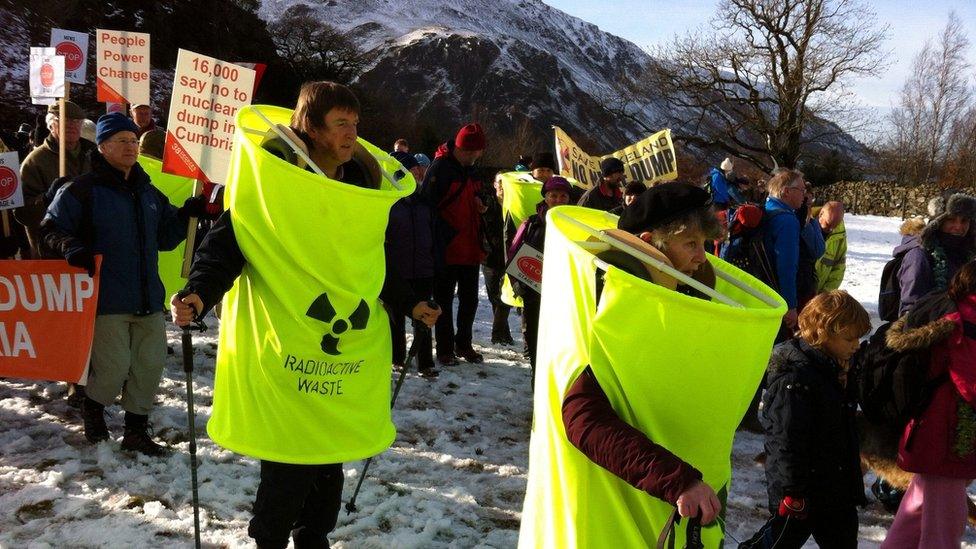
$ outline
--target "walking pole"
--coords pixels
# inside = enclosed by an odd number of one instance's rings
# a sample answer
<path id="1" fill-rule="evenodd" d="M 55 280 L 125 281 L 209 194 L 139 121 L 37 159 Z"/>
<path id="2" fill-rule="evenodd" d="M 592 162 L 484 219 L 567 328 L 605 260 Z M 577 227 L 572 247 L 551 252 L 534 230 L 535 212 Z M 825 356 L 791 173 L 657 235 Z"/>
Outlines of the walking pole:
<path id="1" fill-rule="evenodd" d="M 411 364 L 416 360 L 417 352 L 417 340 L 413 341 L 406 360 L 394 389 L 391 404 L 391 410 L 395 405 L 396 399 L 404 381 L 407 372 L 410 368 Z M 373 455 L 366 460 L 352 497 L 346 505 L 347 515 L 357 510 L 355 503 L 373 457 Z M 436 304 L 429 300 L 426 304 L 432 308 L 437 308 Z M 421 324 L 421 329 L 429 333 L 430 328 L 425 325 Z"/>
<path id="2" fill-rule="evenodd" d="M 194 519 L 194 536 L 196 549 L 201 549 L 197 469 L 196 438 L 192 375 L 193 371 L 193 346 L 191 329 L 205 331 L 207 328 L 203 321 L 195 319 L 192 324 L 182 327 L 182 336 L 181 334 L 183 368 L 185 376 L 187 399 L 191 482 Z"/>
<path id="3" fill-rule="evenodd" d="M 188 219 L 187 232 L 187 236 L 185 240 L 185 250 L 181 273 L 181 278 L 188 278 L 192 263 L 194 252 L 198 220 L 195 216 Z M 202 185 L 200 179 L 195 179 L 193 185 L 191 197 L 196 197 L 201 193 Z"/>

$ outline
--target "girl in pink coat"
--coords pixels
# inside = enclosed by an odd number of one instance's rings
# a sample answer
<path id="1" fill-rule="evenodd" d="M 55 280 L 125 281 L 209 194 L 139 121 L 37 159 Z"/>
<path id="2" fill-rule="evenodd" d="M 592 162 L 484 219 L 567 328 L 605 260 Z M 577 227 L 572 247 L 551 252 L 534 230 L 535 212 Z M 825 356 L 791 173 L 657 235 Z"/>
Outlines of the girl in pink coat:
<path id="1" fill-rule="evenodd" d="M 906 425 L 899 444 L 898 466 L 915 474 L 881 549 L 917 548 L 924 542 L 926 548 L 959 548 L 967 517 L 966 487 L 976 475 L 976 262 L 968 262 L 950 281 L 948 292 L 930 294 L 918 302 L 908 314 L 897 321 L 889 330 L 887 342 L 895 351 L 930 348 L 929 379 L 944 378 L 924 411 Z"/>

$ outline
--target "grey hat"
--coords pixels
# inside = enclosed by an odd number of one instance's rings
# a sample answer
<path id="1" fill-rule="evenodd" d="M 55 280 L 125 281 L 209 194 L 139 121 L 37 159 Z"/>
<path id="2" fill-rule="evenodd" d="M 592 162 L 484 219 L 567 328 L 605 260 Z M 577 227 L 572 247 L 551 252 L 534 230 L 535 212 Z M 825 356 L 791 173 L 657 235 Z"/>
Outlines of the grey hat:
<path id="1" fill-rule="evenodd" d="M 71 101 L 67 101 L 65 102 L 68 119 L 83 120 L 87 118 L 85 111 L 77 104 Z M 59 102 L 55 102 L 54 104 L 48 106 L 47 112 L 56 116 L 59 116 Z"/>
<path id="2" fill-rule="evenodd" d="M 976 223 L 976 197 L 960 193 L 955 193 L 947 197 L 942 196 L 929 200 L 928 207 L 929 220 L 922 232 L 921 239 L 924 243 L 932 243 L 939 230 L 942 223 L 947 217 L 958 216 L 966 218 Z M 976 231 L 971 225 L 968 235 L 976 237 Z"/>

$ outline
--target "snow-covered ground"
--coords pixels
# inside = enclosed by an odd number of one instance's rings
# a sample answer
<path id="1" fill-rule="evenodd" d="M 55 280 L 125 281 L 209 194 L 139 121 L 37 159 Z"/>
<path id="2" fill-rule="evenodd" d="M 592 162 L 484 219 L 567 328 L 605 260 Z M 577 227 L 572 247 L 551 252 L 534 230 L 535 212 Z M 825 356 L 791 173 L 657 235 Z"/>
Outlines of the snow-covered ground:
<path id="1" fill-rule="evenodd" d="M 486 356 L 485 365 L 462 365 L 444 370 L 436 381 L 408 375 L 394 413 L 399 433 L 393 448 L 373 461 L 358 501 L 359 512 L 349 515 L 343 511 L 332 537 L 334 548 L 515 547 L 526 478 L 528 440 L 531 422 L 530 370 L 514 347 L 489 346 L 490 311 L 483 293 L 475 328 L 475 344 Z M 170 357 L 152 418 L 158 437 L 176 449 L 167 459 L 125 455 L 114 440 L 92 447 L 83 440 L 78 412 L 66 406 L 62 384 L 0 379 L 0 547 L 185 547 L 193 540 L 184 380 L 178 354 Z M 207 439 L 203 427 L 210 413 L 216 333 L 215 327 L 196 338 L 194 389 L 199 436 L 199 474 L 203 540 L 210 547 L 250 546 L 246 531 L 258 478 L 258 462 L 221 449 Z M 847 217 L 849 245 L 848 266 L 844 287 L 874 312 L 881 269 L 897 239 L 898 220 L 869 216 Z M 727 518 L 729 547 L 751 535 L 765 521 L 763 468 L 752 460 L 762 447 L 761 435 L 739 434 L 733 451 L 734 473 Z M 892 518 L 875 501 L 861 512 L 861 546 L 874 547 L 881 541 Z M 346 463 L 345 499 L 351 495 L 362 463 Z M 117 439 L 122 435 L 121 410 L 111 406 L 109 425 Z M 179 334 L 170 329 L 169 341 L 179 353 Z M 967 532 L 966 545 L 976 547 L 976 535 Z M 513 334 L 517 334 L 517 317 L 512 314 Z"/>

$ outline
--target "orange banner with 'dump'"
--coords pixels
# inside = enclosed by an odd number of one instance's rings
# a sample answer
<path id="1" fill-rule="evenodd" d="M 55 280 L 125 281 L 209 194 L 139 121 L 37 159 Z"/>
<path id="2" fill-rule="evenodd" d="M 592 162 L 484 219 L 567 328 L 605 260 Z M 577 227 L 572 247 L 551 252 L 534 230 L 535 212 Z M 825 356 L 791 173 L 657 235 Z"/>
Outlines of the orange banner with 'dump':
<path id="1" fill-rule="evenodd" d="M 82 269 L 72 267 L 62 260 L 46 260 L 28 261 L 6 260 L 0 262 L 0 376 L 58 381 L 83 382 L 87 376 L 98 298 L 98 274 L 93 279 Z M 96 256 L 96 264 L 100 266 L 101 258 Z"/>

